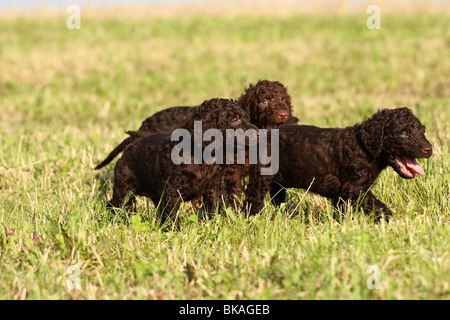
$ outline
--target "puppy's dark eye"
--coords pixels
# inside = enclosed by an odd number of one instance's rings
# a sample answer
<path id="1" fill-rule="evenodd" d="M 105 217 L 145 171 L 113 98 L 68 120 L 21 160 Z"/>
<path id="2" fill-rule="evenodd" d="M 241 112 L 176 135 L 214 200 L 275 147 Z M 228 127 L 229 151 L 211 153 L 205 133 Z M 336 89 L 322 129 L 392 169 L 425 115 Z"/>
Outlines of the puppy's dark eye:
<path id="1" fill-rule="evenodd" d="M 268 100 L 264 100 L 263 102 L 262 100 L 262 105 L 267 106 L 269 105 L 269 101 Z"/>
<path id="2" fill-rule="evenodd" d="M 400 135 L 402 137 L 408 137 L 408 133 L 406 131 L 402 131 Z"/>

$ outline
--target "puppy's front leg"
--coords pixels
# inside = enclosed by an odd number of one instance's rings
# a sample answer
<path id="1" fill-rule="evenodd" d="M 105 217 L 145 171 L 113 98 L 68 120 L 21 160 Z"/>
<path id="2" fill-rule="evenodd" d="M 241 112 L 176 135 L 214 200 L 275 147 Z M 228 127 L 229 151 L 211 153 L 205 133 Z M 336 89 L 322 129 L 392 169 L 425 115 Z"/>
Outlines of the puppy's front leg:
<path id="1" fill-rule="evenodd" d="M 243 211 L 248 213 L 250 215 L 254 215 L 260 212 L 264 206 L 264 202 L 265 196 L 269 190 L 274 177 L 271 175 L 261 175 L 260 170 L 261 166 L 257 164 L 251 166 L 250 174 L 249 183 L 245 192 L 245 197 Z"/>
<path id="2" fill-rule="evenodd" d="M 392 212 L 383 202 L 379 200 L 373 195 L 371 191 L 368 191 L 364 197 L 363 204 L 364 204 L 364 208 L 368 213 L 372 213 L 373 212 L 375 219 L 375 221 L 379 221 L 380 219 L 384 219 L 387 223 L 392 216 Z"/>
<path id="3" fill-rule="evenodd" d="M 225 173 L 224 181 L 226 186 L 226 191 L 230 202 L 231 201 L 241 198 L 242 190 L 242 186 L 241 182 L 243 178 L 242 171 L 242 165 L 233 165 L 227 165 Z"/>

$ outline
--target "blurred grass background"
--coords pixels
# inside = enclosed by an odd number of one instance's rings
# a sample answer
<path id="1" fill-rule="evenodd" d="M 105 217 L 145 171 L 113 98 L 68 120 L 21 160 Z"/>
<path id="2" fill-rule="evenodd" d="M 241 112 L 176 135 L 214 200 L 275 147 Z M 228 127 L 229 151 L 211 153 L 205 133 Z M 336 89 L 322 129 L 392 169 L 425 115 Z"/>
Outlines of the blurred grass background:
<path id="1" fill-rule="evenodd" d="M 367 4 L 339 1 L 309 7 L 276 1 L 268 4 L 183 4 L 178 6 L 92 7 L 81 8 L 81 30 L 67 30 L 65 9 L 48 8 L 24 12 L 11 9 L 0 11 L 0 297 L 6 299 L 106 299 L 110 298 L 191 299 L 260 299 L 381 299 L 450 298 L 449 194 L 450 92 L 450 23 L 447 2 L 379 3 L 381 11 L 381 30 L 367 30 Z M 287 86 L 293 102 L 295 115 L 304 123 L 322 126 L 347 126 L 362 121 L 380 108 L 409 106 L 427 127 L 427 136 L 434 148 L 433 158 L 421 162 L 428 174 L 410 181 L 401 180 L 390 168 L 382 174 L 373 191 L 396 212 L 396 219 L 389 225 L 375 226 L 359 215 L 339 223 L 331 218 L 331 207 L 325 199 L 296 190 L 290 190 L 290 203 L 285 211 L 268 207 L 262 214 L 249 222 L 230 211 L 228 216 L 205 222 L 196 221 L 195 210 L 186 204 L 181 212 L 185 218 L 184 231 L 163 233 L 157 229 L 152 205 L 140 198 L 138 212 L 130 227 L 109 221 L 103 202 L 111 195 L 111 176 L 114 164 L 99 173 L 91 169 L 124 138 L 123 129 L 137 129 L 143 119 L 164 108 L 175 105 L 196 105 L 212 97 L 237 98 L 250 83 L 259 79 L 279 80 Z M 369 290 L 366 286 L 366 268 L 374 263 L 382 269 L 383 290 Z M 69 291 L 65 285 L 65 271 L 70 264 L 81 268 L 82 290 Z"/>

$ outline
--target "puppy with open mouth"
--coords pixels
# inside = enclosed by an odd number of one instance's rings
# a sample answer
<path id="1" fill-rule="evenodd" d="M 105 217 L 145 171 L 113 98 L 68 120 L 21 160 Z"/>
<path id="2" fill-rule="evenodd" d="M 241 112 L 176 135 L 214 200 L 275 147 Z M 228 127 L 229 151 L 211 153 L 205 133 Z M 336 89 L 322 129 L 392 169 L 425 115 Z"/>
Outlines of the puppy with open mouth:
<path id="1" fill-rule="evenodd" d="M 263 208 L 265 194 L 270 190 L 272 200 L 277 206 L 285 201 L 286 188 L 303 188 L 331 199 L 336 206 L 350 201 L 353 206 L 360 202 L 368 213 L 373 212 L 376 220 L 384 217 L 387 221 L 392 214 L 389 208 L 372 194 L 370 188 L 384 169 L 390 166 L 404 179 L 411 179 L 418 175 L 422 175 L 426 172 L 415 159 L 420 158 L 429 158 L 432 154 L 432 146 L 425 136 L 425 127 L 409 108 L 383 109 L 364 122 L 345 128 L 322 128 L 304 125 L 284 125 L 279 127 L 279 171 L 273 175 L 260 175 L 260 168 L 268 165 L 256 164 L 251 170 L 249 184 L 246 191 L 245 208 L 251 214 L 256 214 Z"/>

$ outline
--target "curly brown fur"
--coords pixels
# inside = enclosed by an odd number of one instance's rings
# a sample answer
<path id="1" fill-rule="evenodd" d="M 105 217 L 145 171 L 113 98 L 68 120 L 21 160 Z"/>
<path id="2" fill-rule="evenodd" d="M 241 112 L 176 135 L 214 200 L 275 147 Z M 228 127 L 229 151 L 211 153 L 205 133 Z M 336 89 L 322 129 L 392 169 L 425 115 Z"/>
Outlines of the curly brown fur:
<path id="1" fill-rule="evenodd" d="M 285 86 L 278 81 L 260 80 L 255 85 L 251 84 L 237 100 L 242 109 L 244 109 L 251 123 L 255 125 L 259 128 L 265 128 L 269 129 L 274 128 L 284 123 L 294 123 L 298 122 L 298 118 L 292 116 L 292 108 L 291 99 Z M 129 131 L 130 137 L 127 138 L 120 144 L 99 164 L 94 169 L 99 169 L 107 165 L 131 143 L 141 136 L 159 132 L 169 132 L 180 127 L 190 115 L 196 107 L 172 107 L 158 112 L 143 121 L 141 126 L 138 131 Z M 242 165 L 234 165 L 229 168 L 226 178 L 227 194 L 240 197 L 242 191 L 241 182 L 243 177 L 248 174 L 248 166 Z"/>
<path id="2" fill-rule="evenodd" d="M 201 197 L 208 213 L 213 214 L 219 204 L 219 199 L 222 193 L 222 186 L 226 165 L 214 163 L 210 164 L 205 163 L 199 164 L 175 164 L 172 160 L 172 151 L 179 142 L 171 140 L 171 133 L 156 133 L 138 139 L 128 145 L 115 167 L 115 175 L 113 195 L 110 204 L 114 207 L 121 207 L 123 204 L 128 211 L 133 204 L 136 196 L 146 196 L 151 198 L 161 215 L 162 222 L 168 219 L 174 220 L 181 200 L 188 201 Z M 201 106 L 192 109 L 188 118 L 182 127 L 190 132 L 192 138 L 194 134 L 194 121 L 201 121 L 203 134 L 208 129 L 219 129 L 225 138 L 225 128 L 246 130 L 251 129 L 258 130 L 247 119 L 245 113 L 233 100 L 217 99 L 206 100 Z M 202 144 L 202 148 L 207 146 Z"/>
<path id="3" fill-rule="evenodd" d="M 287 125 L 279 128 L 279 172 L 272 176 L 263 176 L 259 174 L 260 164 L 254 165 L 251 170 L 250 179 L 246 193 L 245 208 L 250 207 L 250 214 L 256 214 L 263 208 L 265 195 L 269 189 L 273 202 L 278 205 L 285 201 L 285 188 L 303 188 L 332 199 L 335 205 L 349 202 L 354 206 L 359 200 L 368 212 L 374 212 L 376 220 L 383 216 L 387 219 L 392 213 L 387 206 L 375 197 L 369 189 L 383 169 L 390 165 L 402 178 L 409 179 L 424 172 L 415 159 L 431 157 L 432 147 L 425 137 L 425 128 L 408 108 L 384 109 L 376 113 L 369 119 L 352 127 L 327 129 L 303 125 Z"/>

